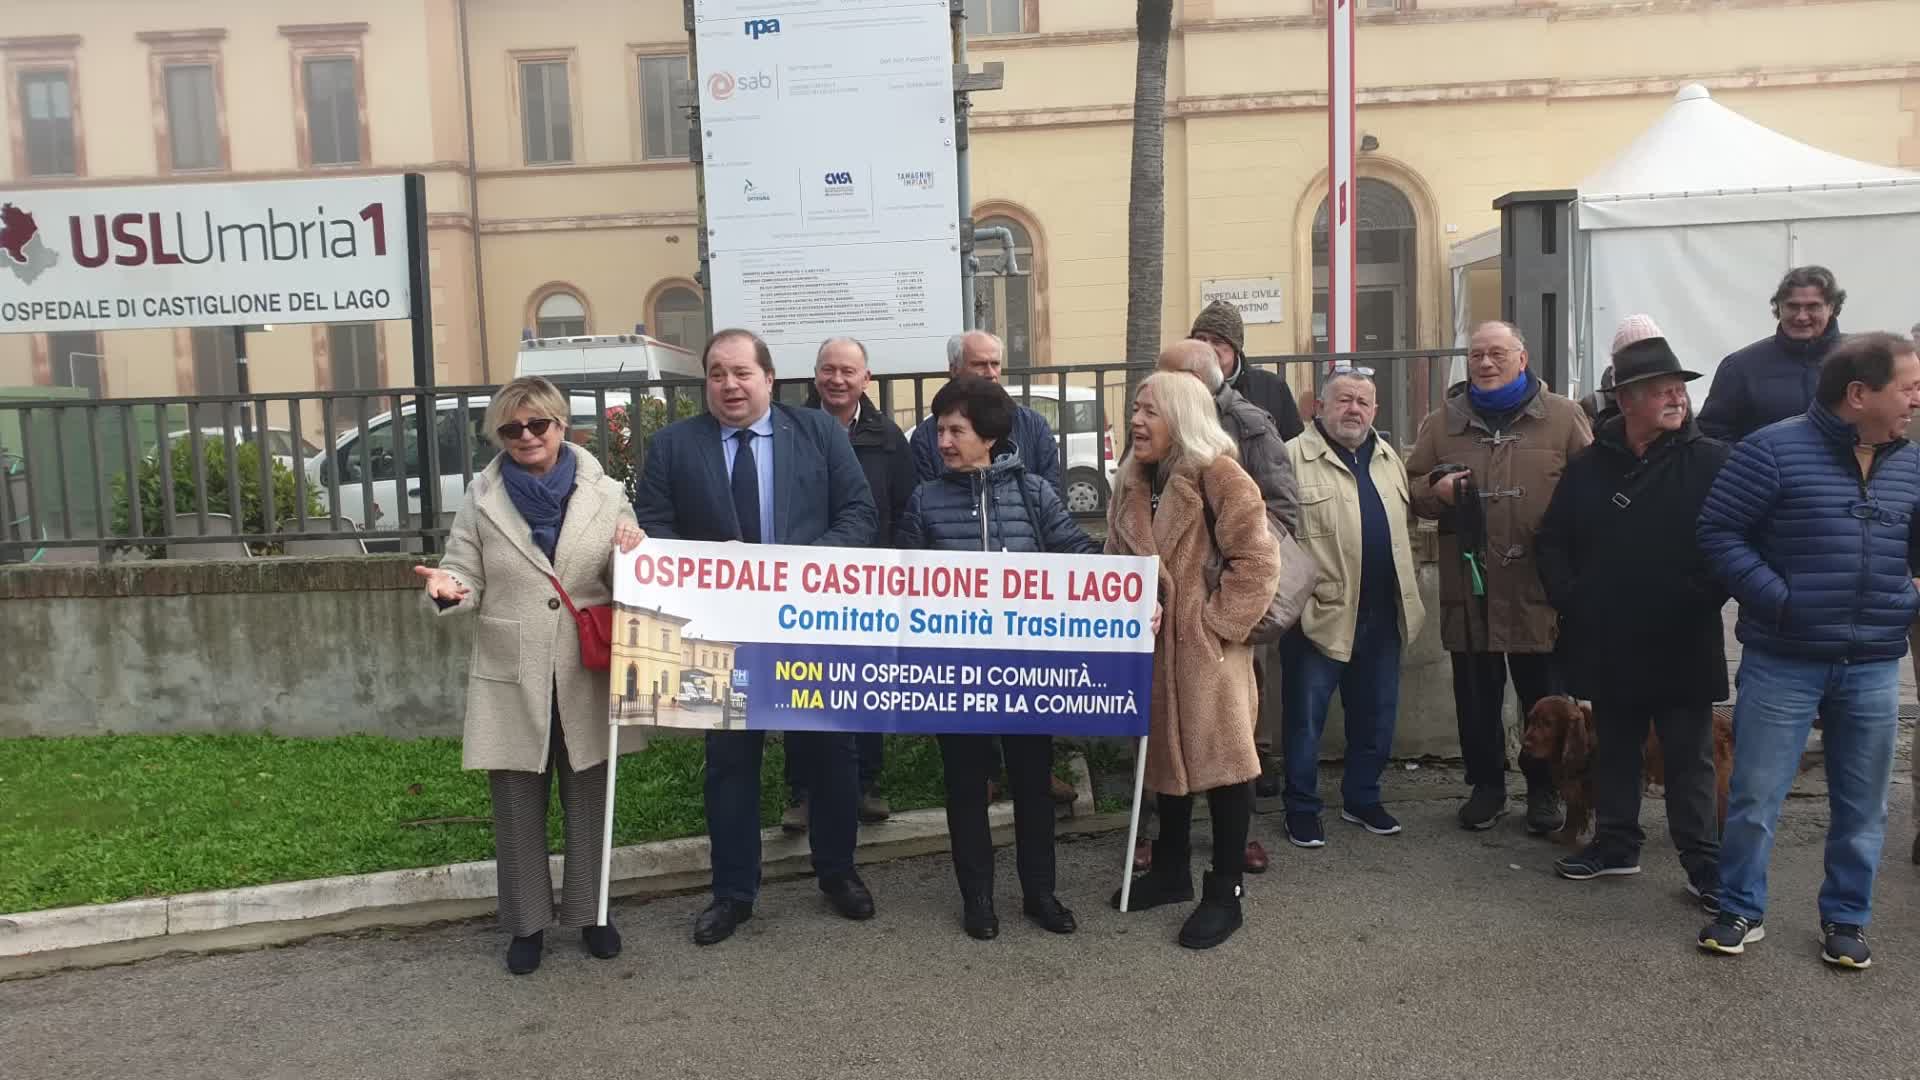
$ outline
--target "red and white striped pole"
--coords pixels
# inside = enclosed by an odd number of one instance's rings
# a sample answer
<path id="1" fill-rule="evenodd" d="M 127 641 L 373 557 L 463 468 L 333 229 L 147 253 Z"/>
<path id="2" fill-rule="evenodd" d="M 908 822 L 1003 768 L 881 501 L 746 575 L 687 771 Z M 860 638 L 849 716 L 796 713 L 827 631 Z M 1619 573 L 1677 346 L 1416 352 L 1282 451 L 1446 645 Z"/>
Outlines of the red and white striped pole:
<path id="1" fill-rule="evenodd" d="M 1331 350 L 1337 353 L 1354 352 L 1356 341 L 1356 296 L 1355 279 L 1357 192 L 1355 186 L 1356 131 L 1355 118 L 1354 0 L 1328 0 L 1328 26 L 1329 232 L 1327 336 Z"/>

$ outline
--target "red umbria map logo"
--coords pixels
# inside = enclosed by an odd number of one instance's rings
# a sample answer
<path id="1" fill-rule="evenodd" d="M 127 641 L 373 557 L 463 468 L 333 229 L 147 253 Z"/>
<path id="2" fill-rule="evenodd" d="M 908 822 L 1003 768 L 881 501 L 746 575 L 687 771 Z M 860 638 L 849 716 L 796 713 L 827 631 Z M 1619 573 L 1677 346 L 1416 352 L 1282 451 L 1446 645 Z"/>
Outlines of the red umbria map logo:
<path id="1" fill-rule="evenodd" d="M 0 251 L 5 257 L 0 259 L 22 283 L 31 284 L 43 273 L 58 262 L 58 255 L 41 240 L 34 216 L 11 203 L 0 205 Z"/>

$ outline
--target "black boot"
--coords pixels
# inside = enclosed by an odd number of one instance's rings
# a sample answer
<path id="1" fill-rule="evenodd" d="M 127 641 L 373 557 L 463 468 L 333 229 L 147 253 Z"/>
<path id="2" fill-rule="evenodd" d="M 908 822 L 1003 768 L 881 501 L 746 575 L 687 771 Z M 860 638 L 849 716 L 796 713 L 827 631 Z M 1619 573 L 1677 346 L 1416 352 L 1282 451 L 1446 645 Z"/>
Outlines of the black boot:
<path id="1" fill-rule="evenodd" d="M 608 924 L 583 927 L 581 933 L 583 943 L 591 955 L 599 959 L 611 959 L 619 956 L 622 949 L 622 939 L 617 929 L 609 922 Z"/>
<path id="2" fill-rule="evenodd" d="M 514 937 L 510 944 L 507 957 L 507 967 L 510 973 L 516 975 L 528 974 L 538 969 L 541 963 L 543 948 L 543 931 L 537 931 L 530 935 Z"/>
<path id="3" fill-rule="evenodd" d="M 982 890 L 963 893 L 963 928 L 970 937 L 984 941 L 996 938 L 1000 929 L 991 892 Z"/>
<path id="4" fill-rule="evenodd" d="M 1192 949 L 1209 949 L 1225 942 L 1243 923 L 1241 903 L 1242 889 L 1240 876 L 1209 872 L 1204 875 L 1203 895 L 1200 903 L 1182 926 L 1178 940 L 1182 946 Z"/>
<path id="5" fill-rule="evenodd" d="M 1169 844 L 1164 834 L 1153 842 L 1152 866 L 1150 870 L 1133 878 L 1128 903 L 1128 912 L 1141 911 L 1166 904 L 1191 901 L 1194 895 L 1189 848 Z M 1121 894 L 1117 889 L 1110 899 L 1110 906 L 1117 910 L 1120 905 Z"/>

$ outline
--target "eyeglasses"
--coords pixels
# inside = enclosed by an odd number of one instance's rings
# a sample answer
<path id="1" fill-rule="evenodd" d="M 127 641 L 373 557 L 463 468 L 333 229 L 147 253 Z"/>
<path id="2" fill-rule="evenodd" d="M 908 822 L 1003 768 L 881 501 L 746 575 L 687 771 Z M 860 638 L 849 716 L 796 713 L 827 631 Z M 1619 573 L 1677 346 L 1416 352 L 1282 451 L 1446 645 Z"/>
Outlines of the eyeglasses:
<path id="1" fill-rule="evenodd" d="M 1328 372 L 1329 376 L 1355 376 L 1371 378 L 1375 375 L 1375 368 L 1357 365 L 1344 361 L 1333 362 Z"/>
<path id="2" fill-rule="evenodd" d="M 1468 360 L 1476 362 L 1483 359 L 1490 360 L 1496 363 L 1503 363 L 1513 354 L 1504 348 L 1498 347 L 1494 348 L 1470 350 Z"/>
<path id="3" fill-rule="evenodd" d="M 536 438 L 544 438 L 549 429 L 558 422 L 548 418 L 535 418 L 524 423 L 516 421 L 505 424 L 497 428 L 496 432 L 503 442 L 517 441 L 523 434 L 529 432 Z"/>

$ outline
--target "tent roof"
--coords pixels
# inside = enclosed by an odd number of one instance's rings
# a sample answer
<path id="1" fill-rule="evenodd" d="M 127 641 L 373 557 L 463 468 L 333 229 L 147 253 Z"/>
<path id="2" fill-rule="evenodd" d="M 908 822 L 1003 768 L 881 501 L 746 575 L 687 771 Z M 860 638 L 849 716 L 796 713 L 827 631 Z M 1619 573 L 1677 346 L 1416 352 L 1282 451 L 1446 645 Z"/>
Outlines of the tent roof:
<path id="1" fill-rule="evenodd" d="M 1683 86 L 1664 115 L 1617 156 L 1577 185 L 1583 198 L 1601 195 L 1637 195 L 1699 193 L 1830 185 L 1916 178 L 1914 173 L 1854 160 L 1810 146 L 1759 124 L 1713 100 L 1704 85 Z"/>

